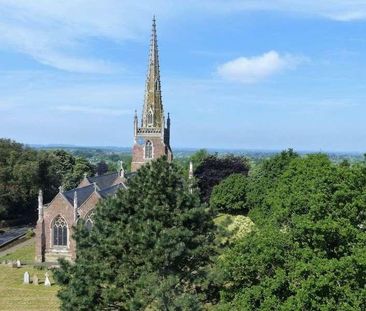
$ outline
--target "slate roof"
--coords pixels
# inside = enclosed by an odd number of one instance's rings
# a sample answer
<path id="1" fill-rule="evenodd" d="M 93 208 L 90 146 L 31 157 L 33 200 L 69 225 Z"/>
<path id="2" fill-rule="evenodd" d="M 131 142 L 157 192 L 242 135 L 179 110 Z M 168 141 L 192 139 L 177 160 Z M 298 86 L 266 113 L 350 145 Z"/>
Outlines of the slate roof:
<path id="1" fill-rule="evenodd" d="M 114 173 L 110 173 L 98 176 L 88 177 L 87 178 L 90 183 L 94 183 L 95 182 L 101 191 L 102 190 L 111 187 L 115 181 L 119 176 L 119 173 L 117 172 L 112 172 Z"/>
<path id="2" fill-rule="evenodd" d="M 125 185 L 121 184 L 116 184 L 118 185 L 114 185 L 108 188 L 104 189 L 98 192 L 104 198 L 105 198 L 112 195 L 116 194 L 118 190 L 122 188 L 122 189 L 126 189 Z"/>
<path id="3" fill-rule="evenodd" d="M 63 193 L 63 194 L 67 199 L 70 203 L 72 205 L 73 205 L 74 197 L 74 193 L 77 192 L 78 206 L 81 206 L 90 196 L 94 191 L 94 185 L 88 185 L 88 186 L 77 188 L 64 192 Z"/>
<path id="4" fill-rule="evenodd" d="M 73 206 L 75 192 L 77 193 L 78 207 L 80 207 L 92 194 L 95 190 L 103 198 L 113 195 L 121 188 L 126 190 L 126 186 L 122 183 L 114 185 L 113 184 L 119 176 L 118 172 L 114 172 L 116 173 L 111 173 L 99 176 L 87 177 L 88 181 L 92 184 L 82 187 L 80 187 L 63 192 L 63 194 L 70 203 Z M 94 182 L 97 186 L 97 189 L 95 189 Z"/>

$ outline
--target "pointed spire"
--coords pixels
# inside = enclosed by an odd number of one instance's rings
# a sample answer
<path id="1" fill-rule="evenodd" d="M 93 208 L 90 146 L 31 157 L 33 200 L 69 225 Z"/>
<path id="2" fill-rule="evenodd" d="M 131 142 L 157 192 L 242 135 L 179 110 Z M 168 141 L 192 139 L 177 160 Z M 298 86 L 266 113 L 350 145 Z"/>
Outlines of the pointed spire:
<path id="1" fill-rule="evenodd" d="M 162 123 L 163 109 L 161 95 L 160 70 L 157 37 L 155 16 L 154 15 L 152 25 L 152 32 L 150 44 L 150 48 L 148 69 L 145 94 L 143 113 L 142 120 L 142 127 L 165 127 Z"/>

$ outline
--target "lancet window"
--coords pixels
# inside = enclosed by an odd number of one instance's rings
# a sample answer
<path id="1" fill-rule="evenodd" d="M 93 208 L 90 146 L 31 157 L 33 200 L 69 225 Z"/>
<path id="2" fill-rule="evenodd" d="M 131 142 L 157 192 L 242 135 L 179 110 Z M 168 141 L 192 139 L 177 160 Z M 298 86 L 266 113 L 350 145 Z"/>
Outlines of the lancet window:
<path id="1" fill-rule="evenodd" d="M 59 216 L 55 219 L 53 226 L 53 244 L 56 246 L 67 246 L 67 241 L 68 233 L 67 224 L 63 217 Z"/>

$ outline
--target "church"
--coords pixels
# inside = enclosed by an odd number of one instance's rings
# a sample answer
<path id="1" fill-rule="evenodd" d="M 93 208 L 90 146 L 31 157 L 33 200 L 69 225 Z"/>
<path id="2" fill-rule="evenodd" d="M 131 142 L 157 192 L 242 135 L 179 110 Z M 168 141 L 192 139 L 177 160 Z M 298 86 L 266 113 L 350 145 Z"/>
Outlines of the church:
<path id="1" fill-rule="evenodd" d="M 126 174 L 122 164 L 119 171 L 99 176 L 87 177 L 81 180 L 77 188 L 66 191 L 60 186 L 59 192 L 50 203 L 44 204 L 41 189 L 38 198 L 38 218 L 36 228 L 36 262 L 57 262 L 57 258 L 63 258 L 74 261 L 76 254 L 76 247 L 75 242 L 72 238 L 74 226 L 79 219 L 84 219 L 86 228 L 91 228 L 93 224 L 93 212 L 98 202 L 117 193 L 117 191 L 127 189 L 131 174 Z M 170 120 L 169 113 L 166 121 L 163 108 L 161 90 L 159 59 L 155 18 L 153 18 L 152 31 L 150 46 L 149 60 L 142 117 L 140 123 L 136 111 L 134 118 L 134 144 L 132 150 L 132 157 L 131 172 L 135 172 L 145 163 L 165 155 L 170 162 L 174 157 L 170 146 Z"/>

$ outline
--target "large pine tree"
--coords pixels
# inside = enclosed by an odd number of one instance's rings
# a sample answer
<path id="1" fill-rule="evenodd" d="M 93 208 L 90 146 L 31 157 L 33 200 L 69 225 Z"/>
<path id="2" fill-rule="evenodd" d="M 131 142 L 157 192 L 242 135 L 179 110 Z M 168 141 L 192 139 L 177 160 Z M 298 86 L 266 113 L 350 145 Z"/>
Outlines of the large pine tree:
<path id="1" fill-rule="evenodd" d="M 62 310 L 200 310 L 207 290 L 207 272 L 214 250 L 212 244 L 214 237 L 214 228 L 211 212 L 201 203 L 197 192 L 189 190 L 189 185 L 177 167 L 163 158 L 142 167 L 130 182 L 128 190 L 120 191 L 116 197 L 104 201 L 96 210 L 93 229 L 89 232 L 80 222 L 75 234 L 77 245 L 77 257 L 74 264 L 61 261 L 61 268 L 54 274 L 62 287 L 59 293 Z"/>

